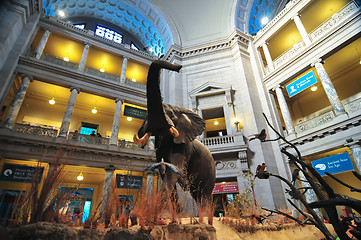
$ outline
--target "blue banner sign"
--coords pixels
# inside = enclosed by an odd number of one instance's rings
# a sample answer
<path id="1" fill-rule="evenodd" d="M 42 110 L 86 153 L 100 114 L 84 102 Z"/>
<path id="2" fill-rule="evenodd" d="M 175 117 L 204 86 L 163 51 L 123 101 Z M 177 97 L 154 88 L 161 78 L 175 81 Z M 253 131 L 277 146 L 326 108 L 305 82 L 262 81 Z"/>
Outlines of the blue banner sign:
<path id="1" fill-rule="evenodd" d="M 316 160 L 315 160 L 311 162 L 314 169 L 316 169 L 318 173 L 322 176 L 326 176 L 325 172 L 329 172 L 331 174 L 339 173 L 354 170 L 354 166 L 353 165 L 350 157 L 347 151 L 343 153 L 324 158 Z"/>
<path id="2" fill-rule="evenodd" d="M 289 97 L 292 97 L 302 91 L 316 83 L 317 83 L 317 81 L 316 77 L 313 72 L 314 71 L 310 71 L 310 72 L 306 74 L 300 78 L 288 85 L 286 87 Z"/>
<path id="3" fill-rule="evenodd" d="M 116 177 L 117 188 L 128 189 L 138 189 L 138 190 L 142 189 L 143 178 L 142 176 L 138 176 L 124 175 L 117 174 Z"/>

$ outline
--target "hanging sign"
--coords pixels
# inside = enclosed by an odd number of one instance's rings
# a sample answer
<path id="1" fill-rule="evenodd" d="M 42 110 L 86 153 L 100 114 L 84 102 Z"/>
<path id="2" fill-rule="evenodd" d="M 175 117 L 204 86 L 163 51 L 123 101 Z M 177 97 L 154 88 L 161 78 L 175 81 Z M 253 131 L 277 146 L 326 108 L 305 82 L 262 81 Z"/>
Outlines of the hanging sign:
<path id="1" fill-rule="evenodd" d="M 117 174 L 116 177 L 117 188 L 130 189 L 142 189 L 143 176 L 137 176 L 123 175 Z"/>
<path id="2" fill-rule="evenodd" d="M 137 118 L 140 119 L 145 120 L 146 116 L 147 110 L 142 109 L 129 106 L 130 105 L 125 105 L 124 110 L 124 116 L 128 116 L 133 118 Z"/>
<path id="3" fill-rule="evenodd" d="M 34 181 L 39 183 L 42 177 L 44 169 L 44 167 L 38 167 L 40 168 L 22 165 L 12 164 L 4 164 L 0 177 L 0 181 L 20 182 L 29 183 Z"/>
<path id="4" fill-rule="evenodd" d="M 236 182 L 232 183 L 216 183 L 215 185 L 212 193 L 214 194 L 229 193 L 234 193 L 239 192 L 238 185 L 238 183 Z"/>
<path id="5" fill-rule="evenodd" d="M 350 157 L 347 151 L 343 153 L 324 158 L 312 161 L 311 163 L 312 165 L 317 171 L 321 176 L 326 176 L 325 172 L 329 172 L 331 174 L 339 173 L 354 170 L 354 166 L 353 165 Z"/>
<path id="6" fill-rule="evenodd" d="M 310 71 L 310 72 L 306 74 L 300 78 L 296 80 L 290 84 L 286 86 L 286 87 L 289 97 L 293 97 L 295 95 L 311 86 L 316 83 L 317 83 L 317 79 L 313 71 Z"/>

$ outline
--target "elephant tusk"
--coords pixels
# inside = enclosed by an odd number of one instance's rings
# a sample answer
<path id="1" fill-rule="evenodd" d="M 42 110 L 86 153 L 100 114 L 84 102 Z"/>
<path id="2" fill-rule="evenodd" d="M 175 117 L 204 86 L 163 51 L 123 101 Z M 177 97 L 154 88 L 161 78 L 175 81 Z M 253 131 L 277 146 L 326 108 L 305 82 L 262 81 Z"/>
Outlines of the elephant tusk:
<path id="1" fill-rule="evenodd" d="M 176 138 L 177 137 L 179 136 L 179 133 L 177 129 L 173 127 L 172 126 L 169 130 L 172 136 Z"/>
<path id="2" fill-rule="evenodd" d="M 151 135 L 151 133 L 146 133 L 143 137 L 139 139 L 136 134 L 133 136 L 133 140 L 135 144 L 140 145 L 144 145 L 147 141 Z"/>

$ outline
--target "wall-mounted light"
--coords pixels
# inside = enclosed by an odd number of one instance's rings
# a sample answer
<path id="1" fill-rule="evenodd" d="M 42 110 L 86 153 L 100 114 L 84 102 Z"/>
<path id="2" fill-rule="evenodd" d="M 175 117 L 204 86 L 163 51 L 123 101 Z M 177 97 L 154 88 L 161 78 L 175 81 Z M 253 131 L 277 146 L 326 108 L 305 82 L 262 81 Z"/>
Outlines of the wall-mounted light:
<path id="1" fill-rule="evenodd" d="M 49 104 L 54 105 L 56 103 L 54 98 L 53 98 L 49 100 Z"/>
<path id="2" fill-rule="evenodd" d="M 312 86 L 310 90 L 314 92 L 315 91 L 319 88 L 317 86 L 313 86 L 313 88 Z"/>
<path id="3" fill-rule="evenodd" d="M 81 181 L 85 178 L 84 177 L 82 173 L 81 171 L 80 173 L 77 177 L 78 182 L 79 181 Z"/>
<path id="4" fill-rule="evenodd" d="M 132 121 L 132 117 L 127 117 L 127 121 Z"/>
<path id="5" fill-rule="evenodd" d="M 217 125 L 215 126 L 219 125 L 219 123 L 216 119 L 216 121 L 214 121 L 214 125 Z"/>
<path id="6" fill-rule="evenodd" d="M 101 67 L 99 71 L 104 73 L 106 71 L 102 68 Z"/>
<path id="7" fill-rule="evenodd" d="M 69 61 L 69 58 L 68 57 L 64 57 L 63 60 L 67 62 Z"/>
<path id="8" fill-rule="evenodd" d="M 234 118 L 233 121 L 233 122 L 236 127 L 237 132 L 239 132 L 239 128 L 240 120 L 238 118 Z"/>
<path id="9" fill-rule="evenodd" d="M 59 9 L 58 14 L 60 17 L 65 17 L 65 12 L 61 10 L 60 11 Z"/>
<path id="10" fill-rule="evenodd" d="M 97 110 L 95 106 L 91 111 L 94 115 L 95 114 L 97 113 Z"/>

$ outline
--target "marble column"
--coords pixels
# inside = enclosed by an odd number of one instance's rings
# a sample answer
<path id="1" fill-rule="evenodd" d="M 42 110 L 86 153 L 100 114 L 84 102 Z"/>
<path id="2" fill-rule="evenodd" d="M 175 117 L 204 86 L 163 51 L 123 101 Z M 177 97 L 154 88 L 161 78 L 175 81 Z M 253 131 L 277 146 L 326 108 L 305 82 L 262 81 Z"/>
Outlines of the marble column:
<path id="1" fill-rule="evenodd" d="M 59 137 L 66 137 L 67 134 L 69 130 L 70 124 L 70 122 L 72 115 L 75 103 L 76 97 L 79 92 L 79 89 L 73 88 L 71 90 L 71 94 L 69 98 L 67 107 L 65 111 L 62 123 L 59 134 Z"/>
<path id="2" fill-rule="evenodd" d="M 120 83 L 125 83 L 126 72 L 128 59 L 127 57 L 123 57 L 122 69 L 121 72 L 120 79 Z"/>
<path id="3" fill-rule="evenodd" d="M 272 60 L 269 50 L 267 46 L 267 43 L 266 42 L 262 44 L 262 48 L 265 56 L 266 57 L 266 61 L 270 71 L 273 71 L 274 69 L 273 61 Z"/>
<path id="4" fill-rule="evenodd" d="M 315 68 L 320 79 L 321 83 L 332 106 L 336 116 L 340 115 L 341 114 L 345 114 L 346 112 L 337 94 L 336 90 L 333 85 L 326 71 L 323 66 L 322 61 L 320 58 L 319 60 L 311 65 L 312 66 L 313 64 Z"/>
<path id="5" fill-rule="evenodd" d="M 42 54 L 49 37 L 51 32 L 49 30 L 45 30 L 45 31 L 37 47 L 36 52 L 35 58 L 40 59 L 41 55 Z"/>
<path id="6" fill-rule="evenodd" d="M 361 172 L 361 145 L 359 143 L 355 142 L 356 143 L 349 144 L 348 146 L 351 151 L 354 161 L 359 172 L 360 174 Z"/>
<path id="7" fill-rule="evenodd" d="M 284 122 L 286 126 L 285 126 L 287 130 L 288 134 L 295 134 L 295 130 L 293 124 L 290 112 L 289 111 L 288 106 L 282 91 L 282 87 L 280 86 L 278 86 L 275 90 L 280 108 Z"/>
<path id="8" fill-rule="evenodd" d="M 119 126 L 121 111 L 122 106 L 123 102 L 122 100 L 118 99 L 116 99 L 116 108 L 114 116 L 112 128 L 112 132 L 110 144 L 113 145 L 117 145 L 118 139 L 119 130 Z"/>
<path id="9" fill-rule="evenodd" d="M 310 45 L 311 43 L 311 41 L 308 34 L 307 33 L 306 29 L 305 29 L 303 24 L 298 14 L 293 18 L 293 19 L 295 23 L 302 38 L 306 45 Z"/>
<path id="10" fill-rule="evenodd" d="M 87 43 L 86 43 L 84 47 L 81 59 L 78 67 L 78 71 L 83 72 L 85 68 L 86 61 L 88 54 L 91 44 Z"/>
<path id="11" fill-rule="evenodd" d="M 16 94 L 9 108 L 6 119 L 5 119 L 3 127 L 6 128 L 12 129 L 17 117 L 20 110 L 20 108 L 24 100 L 27 89 L 29 84 L 32 80 L 30 76 L 23 75 L 22 77 L 22 81 Z"/>
<path id="12" fill-rule="evenodd" d="M 107 205 L 111 199 L 110 199 L 113 187 L 114 173 L 115 169 L 114 165 L 110 165 L 106 168 L 105 169 L 106 173 L 104 183 L 103 191 L 102 195 L 102 199 L 100 209 L 100 213 L 102 214 L 101 219 L 101 221 L 104 221 L 104 215 L 106 208 Z"/>
<path id="13" fill-rule="evenodd" d="M 154 194 L 155 193 L 154 190 L 154 178 L 155 178 L 154 174 L 150 173 L 148 173 L 147 178 L 147 185 L 146 192 L 147 196 L 150 196 Z"/>
<path id="14" fill-rule="evenodd" d="M 317 198 L 315 193 L 313 189 L 309 189 L 305 194 L 305 198 L 308 203 L 315 202 L 317 201 Z M 300 170 L 299 177 L 302 183 L 302 187 L 312 187 L 306 179 L 303 173 Z M 319 208 L 315 208 L 314 210 L 321 219 L 322 219 L 322 215 L 320 210 Z"/>

